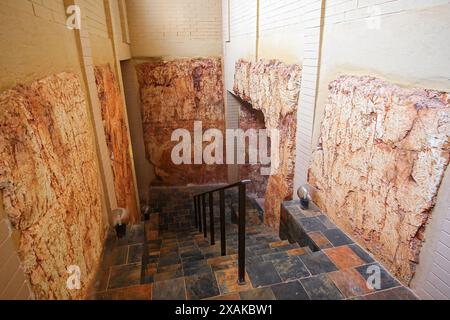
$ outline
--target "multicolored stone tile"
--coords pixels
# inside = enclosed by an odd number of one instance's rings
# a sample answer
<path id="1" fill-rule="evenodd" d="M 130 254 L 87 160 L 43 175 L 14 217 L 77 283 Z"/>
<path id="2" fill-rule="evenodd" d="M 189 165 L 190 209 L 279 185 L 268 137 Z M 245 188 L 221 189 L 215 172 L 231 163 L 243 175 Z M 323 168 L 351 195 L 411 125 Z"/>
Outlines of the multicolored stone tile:
<path id="1" fill-rule="evenodd" d="M 191 247 L 195 246 L 195 241 L 191 240 L 187 240 L 189 241 L 185 241 L 179 242 L 178 246 L 181 248 L 187 247 Z"/>
<path id="2" fill-rule="evenodd" d="M 186 300 L 185 282 L 184 278 L 178 278 L 176 279 L 169 280 L 158 282 L 153 283 L 153 300 Z"/>
<path id="3" fill-rule="evenodd" d="M 236 301 L 241 300 L 240 297 L 239 293 L 235 292 L 236 293 L 232 293 L 223 295 L 216 296 L 211 298 L 204 299 L 207 300 L 227 300 Z"/>
<path id="4" fill-rule="evenodd" d="M 158 266 L 165 266 L 174 264 L 178 264 L 182 261 L 177 253 L 167 253 L 165 254 L 161 254 L 159 259 L 159 263 Z"/>
<path id="5" fill-rule="evenodd" d="M 143 284 L 145 285 L 140 285 L 116 290 L 114 300 L 151 300 L 152 298 L 152 284 Z"/>
<path id="6" fill-rule="evenodd" d="M 115 266 L 111 267 L 111 271 L 108 286 L 108 290 L 112 289 L 132 286 L 140 284 L 141 280 L 141 273 L 142 269 L 141 264 L 132 264 L 130 265 Z"/>
<path id="7" fill-rule="evenodd" d="M 146 236 L 147 240 L 154 240 L 158 238 L 159 236 L 159 231 L 157 230 L 151 230 L 146 233 Z"/>
<path id="8" fill-rule="evenodd" d="M 96 292 L 92 298 L 94 300 L 103 300 L 107 301 L 111 300 L 115 300 L 116 295 L 114 290 L 109 290 L 111 291 L 106 291 Z"/>
<path id="9" fill-rule="evenodd" d="M 215 270 L 212 270 L 210 265 L 206 264 L 202 265 L 200 265 L 196 267 L 186 268 L 182 269 L 184 270 L 184 276 L 191 276 L 195 274 L 206 273 L 214 271 Z"/>
<path id="10" fill-rule="evenodd" d="M 300 223 L 305 232 L 322 231 L 328 230 L 327 229 L 327 227 L 316 217 L 305 217 L 307 218 L 302 218 L 300 219 Z"/>
<path id="11" fill-rule="evenodd" d="M 238 284 L 238 268 L 231 268 L 223 270 L 217 271 L 216 270 L 215 274 L 220 291 L 221 294 L 225 294 L 242 291 L 248 290 L 252 288 L 252 284 L 249 280 L 249 277 L 246 273 L 246 283 L 242 285 Z"/>
<path id="12" fill-rule="evenodd" d="M 179 250 L 177 246 L 164 246 L 166 247 L 161 247 L 160 250 L 160 254 L 171 253 L 178 253 L 178 249 Z"/>
<path id="13" fill-rule="evenodd" d="M 371 277 L 369 281 L 370 284 L 375 287 L 376 291 L 381 290 L 392 288 L 400 285 L 400 283 L 394 278 L 381 266 L 377 263 L 373 263 L 368 265 L 364 265 L 356 268 L 356 269 L 366 281 L 367 280 Z M 379 272 L 380 278 L 379 286 L 377 289 L 376 284 L 377 286 L 376 280 L 378 272 Z"/>
<path id="14" fill-rule="evenodd" d="M 330 259 L 339 269 L 343 269 L 355 267 L 363 265 L 364 261 L 348 246 L 342 246 L 323 250 Z"/>
<path id="15" fill-rule="evenodd" d="M 278 273 L 283 281 L 289 281 L 310 276 L 310 273 L 302 261 L 297 257 L 290 257 L 281 260 L 273 261 L 273 263 Z"/>
<path id="16" fill-rule="evenodd" d="M 239 293 L 241 300 L 276 300 L 275 296 L 272 291 L 270 287 L 262 287 L 264 288 L 259 288 L 246 291 L 243 291 Z"/>
<path id="17" fill-rule="evenodd" d="M 182 259 L 183 260 L 196 260 L 191 258 L 193 257 L 198 257 L 201 259 L 205 258 L 204 257 L 202 253 L 199 249 L 192 249 L 192 250 L 181 252 L 180 251 L 180 256 Z"/>
<path id="18" fill-rule="evenodd" d="M 95 292 L 99 292 L 106 291 L 107 289 L 109 279 L 110 275 L 110 268 L 105 268 L 107 269 L 102 269 L 97 272 L 96 279 L 94 280 L 93 289 Z"/>
<path id="19" fill-rule="evenodd" d="M 314 243 L 318 248 L 323 249 L 333 247 L 333 246 L 329 241 L 320 231 L 315 231 L 317 232 L 309 232 L 308 235 Z"/>
<path id="20" fill-rule="evenodd" d="M 181 267 L 172 271 L 163 272 L 159 272 L 154 274 L 153 275 L 154 282 L 162 281 L 179 278 L 183 277 L 183 271 Z"/>
<path id="21" fill-rule="evenodd" d="M 247 271 L 250 278 L 252 284 L 254 288 L 258 288 L 258 287 L 270 285 L 282 282 L 282 280 L 278 274 L 272 262 L 268 261 L 265 261 L 260 263 L 256 262 L 257 263 L 251 263 L 247 265 Z"/>
<path id="22" fill-rule="evenodd" d="M 269 243 L 270 248 L 274 248 L 284 246 L 289 244 L 289 241 L 285 240 L 282 240 L 278 241 Z"/>
<path id="23" fill-rule="evenodd" d="M 137 245 L 133 245 L 129 246 L 128 252 L 128 256 L 127 263 L 129 264 L 136 263 L 140 263 L 142 260 L 143 249 L 143 245 L 141 244 L 135 244 Z"/>
<path id="24" fill-rule="evenodd" d="M 294 248 L 296 249 L 291 249 L 286 251 L 289 256 L 294 256 L 306 254 L 311 252 L 305 248 Z"/>
<path id="25" fill-rule="evenodd" d="M 321 211 L 320 210 L 314 203 L 310 202 L 309 206 L 307 209 L 302 207 L 303 206 L 299 205 L 300 211 L 305 217 L 313 217 L 321 215 Z"/>
<path id="26" fill-rule="evenodd" d="M 349 246 L 364 262 L 365 263 L 370 263 L 374 262 L 374 259 L 363 249 L 358 245 L 354 243 L 355 244 L 350 244 Z"/>
<path id="27" fill-rule="evenodd" d="M 142 224 L 136 224 L 134 225 L 128 226 L 127 229 L 126 236 L 120 239 L 118 239 L 117 244 L 118 246 L 125 245 L 142 244 L 144 241 L 144 225 Z"/>
<path id="28" fill-rule="evenodd" d="M 317 217 L 328 229 L 332 229 L 336 228 L 336 226 L 326 215 L 322 214 L 320 215 L 317 216 Z"/>
<path id="29" fill-rule="evenodd" d="M 292 281 L 294 282 L 282 283 L 271 286 L 271 290 L 272 290 L 277 300 L 309 300 L 309 296 L 299 281 Z"/>
<path id="30" fill-rule="evenodd" d="M 270 253 L 262 255 L 262 259 L 265 261 L 271 261 L 284 260 L 288 259 L 288 254 L 285 252 L 273 252 L 275 253 Z"/>
<path id="31" fill-rule="evenodd" d="M 418 297 L 410 290 L 405 287 L 397 287 L 386 290 L 380 291 L 370 294 L 366 295 L 361 298 L 364 300 L 418 300 Z"/>
<path id="32" fill-rule="evenodd" d="M 306 291 L 309 297 L 313 300 L 336 300 L 343 299 L 344 297 L 339 290 L 329 278 L 324 273 L 319 275 L 299 280 L 302 285 Z"/>
<path id="33" fill-rule="evenodd" d="M 212 271 L 196 274 L 185 278 L 186 287 L 187 299 L 192 300 L 203 299 L 220 295 L 220 292 L 217 283 L 216 279 Z"/>
<path id="34" fill-rule="evenodd" d="M 353 243 L 353 241 L 343 232 L 339 229 L 335 228 L 337 229 L 328 229 L 322 232 L 327 239 L 335 246 L 347 245 Z"/>
<path id="35" fill-rule="evenodd" d="M 220 263 L 232 261 L 237 259 L 237 255 L 235 254 L 233 255 L 221 256 L 207 259 L 207 263 L 212 265 L 216 264 L 220 264 Z"/>
<path id="36" fill-rule="evenodd" d="M 350 298 L 370 293 L 374 291 L 368 287 L 365 279 L 354 269 L 346 269 L 333 272 L 327 274 L 328 276 L 333 282 L 340 291 L 346 298 Z"/>
<path id="37" fill-rule="evenodd" d="M 328 272 L 337 271 L 338 269 L 328 257 L 322 252 L 318 251 L 319 252 L 315 252 L 308 254 L 299 256 L 299 258 L 305 265 L 312 275 L 315 275 Z"/>
<path id="38" fill-rule="evenodd" d="M 217 271 L 226 269 L 235 268 L 238 266 L 238 261 L 236 260 L 230 260 L 226 261 L 220 262 L 213 264 L 211 264 L 211 266 L 214 272 Z"/>
<path id="39" fill-rule="evenodd" d="M 122 265 L 127 263 L 128 247 L 129 246 L 121 246 L 113 249 L 112 252 L 106 252 L 105 255 L 104 259 L 105 263 L 104 262 L 105 267 L 113 266 L 118 265 Z"/>

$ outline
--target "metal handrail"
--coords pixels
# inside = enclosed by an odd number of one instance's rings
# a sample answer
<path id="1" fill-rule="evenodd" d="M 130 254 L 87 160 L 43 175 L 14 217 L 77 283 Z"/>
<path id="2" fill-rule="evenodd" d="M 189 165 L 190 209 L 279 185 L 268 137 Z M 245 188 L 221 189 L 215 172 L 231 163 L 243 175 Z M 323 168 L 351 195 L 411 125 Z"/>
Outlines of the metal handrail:
<path id="1" fill-rule="evenodd" d="M 241 180 L 237 182 L 220 187 L 210 190 L 194 195 L 194 197 L 198 196 L 202 196 L 204 193 L 205 195 L 207 194 L 216 192 L 222 190 L 226 190 L 231 188 L 236 187 L 242 184 L 249 184 L 253 181 L 247 179 L 245 180 Z"/>
<path id="2" fill-rule="evenodd" d="M 245 240 L 246 210 L 245 206 L 246 198 L 246 185 L 252 182 L 249 180 L 242 180 L 235 183 L 224 186 L 211 190 L 194 195 L 195 223 L 201 233 L 203 230 L 204 238 L 207 238 L 206 213 L 206 195 L 209 195 L 209 208 L 210 230 L 210 237 L 211 245 L 215 245 L 214 230 L 213 193 L 219 192 L 220 222 L 221 246 L 221 255 L 226 256 L 226 242 L 225 219 L 225 190 L 235 187 L 239 187 L 238 206 L 239 210 L 238 229 L 238 283 L 241 285 L 245 284 Z"/>

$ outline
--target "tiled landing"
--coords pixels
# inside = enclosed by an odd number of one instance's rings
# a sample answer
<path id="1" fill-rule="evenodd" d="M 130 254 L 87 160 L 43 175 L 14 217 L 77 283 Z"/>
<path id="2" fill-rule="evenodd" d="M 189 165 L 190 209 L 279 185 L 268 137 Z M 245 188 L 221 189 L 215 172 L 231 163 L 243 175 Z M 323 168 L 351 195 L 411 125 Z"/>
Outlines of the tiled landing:
<path id="1" fill-rule="evenodd" d="M 127 236 L 121 239 L 117 239 L 114 232 L 111 230 L 108 235 L 105 245 L 103 259 L 90 295 L 90 299 L 95 299 L 108 300 L 112 299 L 117 300 L 146 300 L 151 299 L 152 290 L 151 285 L 142 285 L 142 262 L 144 239 L 144 223 L 127 228 Z"/>

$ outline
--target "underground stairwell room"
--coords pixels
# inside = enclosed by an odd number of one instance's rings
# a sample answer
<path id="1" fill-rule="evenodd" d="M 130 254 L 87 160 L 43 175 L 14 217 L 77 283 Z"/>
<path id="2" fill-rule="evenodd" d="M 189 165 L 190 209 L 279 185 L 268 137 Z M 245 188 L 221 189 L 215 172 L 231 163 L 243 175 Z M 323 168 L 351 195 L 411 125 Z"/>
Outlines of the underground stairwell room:
<path id="1" fill-rule="evenodd" d="M 0 300 L 202 300 L 204 308 L 215 301 L 324 300 L 450 300 L 450 16 L 450 0 L 0 0 Z M 273 313 L 271 304 L 247 305 L 239 313 L 262 314 Z M 173 312 L 194 315 L 188 301 Z"/>

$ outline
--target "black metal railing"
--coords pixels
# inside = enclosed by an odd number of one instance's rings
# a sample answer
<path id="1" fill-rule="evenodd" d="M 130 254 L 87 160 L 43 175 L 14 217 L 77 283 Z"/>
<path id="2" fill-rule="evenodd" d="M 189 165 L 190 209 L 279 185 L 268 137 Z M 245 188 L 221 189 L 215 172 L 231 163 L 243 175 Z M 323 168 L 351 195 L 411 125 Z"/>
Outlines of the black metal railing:
<path id="1" fill-rule="evenodd" d="M 225 216 L 225 190 L 237 187 L 239 191 L 238 198 L 238 284 L 245 284 L 245 262 L 246 210 L 245 204 L 246 202 L 246 185 L 252 182 L 249 180 L 243 180 L 238 182 L 201 193 L 194 196 L 195 223 L 201 233 L 202 231 L 206 239 L 207 237 L 206 208 L 206 196 L 209 196 L 210 241 L 212 246 L 215 244 L 214 225 L 214 204 L 213 197 L 214 193 L 219 192 L 219 197 L 220 223 L 221 255 L 226 256 L 226 239 Z"/>

